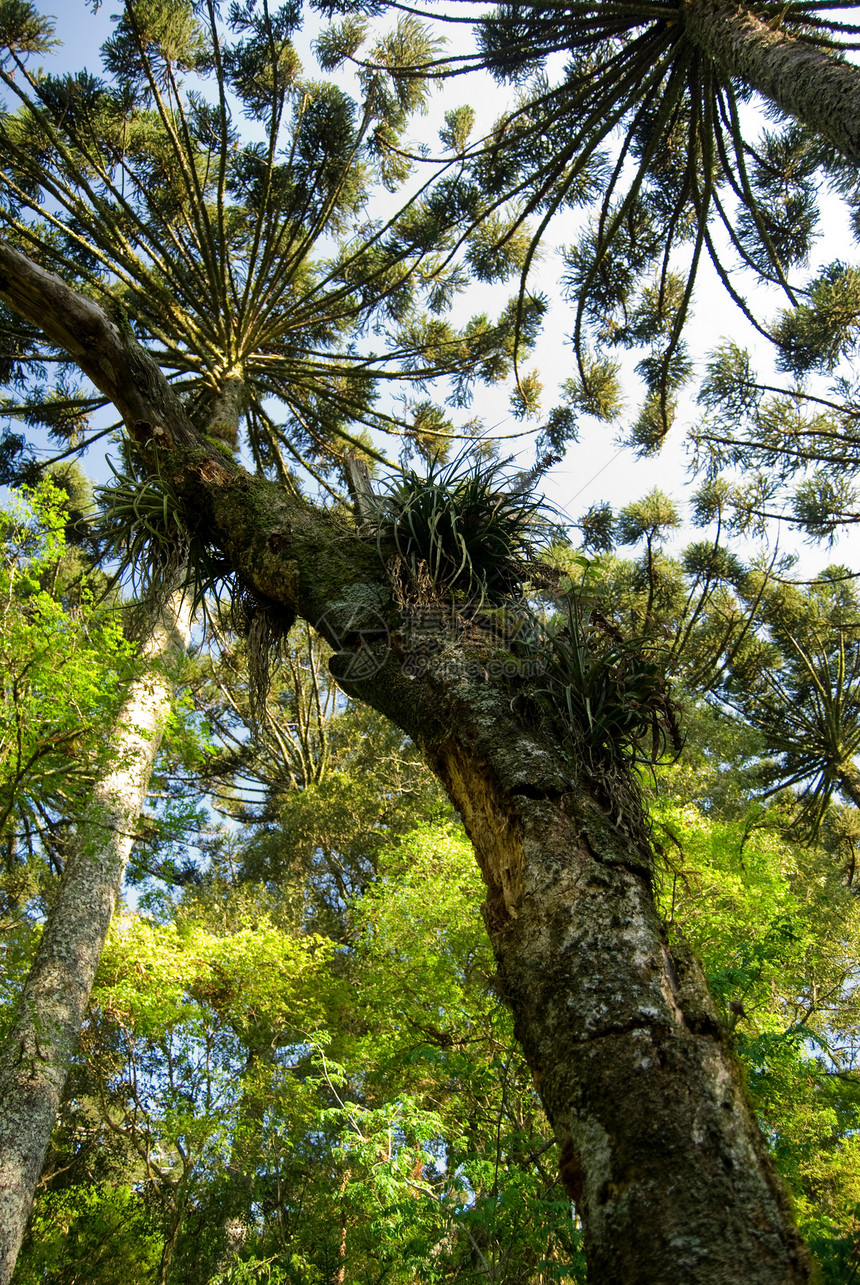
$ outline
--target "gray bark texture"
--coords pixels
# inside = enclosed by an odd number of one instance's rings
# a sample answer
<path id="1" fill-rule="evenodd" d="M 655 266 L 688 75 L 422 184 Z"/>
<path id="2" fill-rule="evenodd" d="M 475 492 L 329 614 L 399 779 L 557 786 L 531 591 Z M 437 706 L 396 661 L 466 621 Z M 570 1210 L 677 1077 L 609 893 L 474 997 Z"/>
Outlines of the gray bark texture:
<path id="1" fill-rule="evenodd" d="M 832 144 L 849 161 L 860 162 L 860 67 L 783 32 L 778 21 L 764 23 L 747 8 L 731 0 L 683 0 L 683 19 L 686 36 L 727 73 L 759 92 L 786 113 Z"/>
<path id="2" fill-rule="evenodd" d="M 112 735 L 112 767 L 94 789 L 87 816 L 77 832 L 9 1033 L 0 1048 L 0 1285 L 10 1281 L 29 1215 L 94 980 L 174 694 L 165 664 L 186 650 L 190 635 L 189 604 L 182 593 L 175 593 L 153 627 L 142 651 L 147 667 L 130 687 Z"/>
<path id="3" fill-rule="evenodd" d="M 489 679 L 485 642 L 454 626 L 440 632 L 433 661 L 417 678 L 409 661 L 408 621 L 395 600 L 374 540 L 361 538 L 335 516 L 220 457 L 196 435 L 154 363 L 122 337 L 95 305 L 87 302 L 87 343 L 74 334 L 81 367 L 120 408 L 135 439 L 159 435 L 162 465 L 208 539 L 224 552 L 249 594 L 285 623 L 301 615 L 335 646 L 331 670 L 345 690 L 389 716 L 421 746 L 464 818 L 487 889 L 485 918 L 498 966 L 498 979 L 561 1149 L 562 1178 L 583 1219 L 590 1280 L 601 1285 L 792 1285 L 810 1281 L 810 1263 L 744 1093 L 742 1076 L 696 960 L 684 947 L 668 941 L 655 908 L 651 883 L 651 858 L 634 803 L 626 817 L 606 796 L 563 732 L 542 718 L 525 684 Z M 67 286 L 0 243 L 0 297 L 61 344 L 79 299 Z"/>

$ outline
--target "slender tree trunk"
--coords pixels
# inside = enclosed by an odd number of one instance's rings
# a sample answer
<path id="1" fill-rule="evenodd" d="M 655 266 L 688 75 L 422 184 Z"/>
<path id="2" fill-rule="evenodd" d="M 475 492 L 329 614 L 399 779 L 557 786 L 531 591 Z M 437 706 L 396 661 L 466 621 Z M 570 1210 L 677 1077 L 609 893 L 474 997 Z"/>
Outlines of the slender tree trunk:
<path id="1" fill-rule="evenodd" d="M 352 1172 L 347 1168 L 344 1172 L 338 1187 L 339 1205 L 339 1231 L 337 1268 L 334 1279 L 335 1285 L 345 1285 L 346 1281 L 347 1248 L 348 1244 L 348 1224 L 347 1209 L 344 1197 Z"/>
<path id="2" fill-rule="evenodd" d="M 440 635 L 435 666 L 418 678 L 403 663 L 408 624 L 398 612 L 375 543 L 348 531 L 337 517 L 261 478 L 250 476 L 200 439 L 150 355 L 129 343 L 99 308 L 0 242 L 0 297 L 64 347 L 120 410 L 135 441 L 156 439 L 175 488 L 213 544 L 223 551 L 248 591 L 286 626 L 296 614 L 314 625 L 337 649 L 330 665 L 341 686 L 395 720 L 422 747 L 465 819 L 487 888 L 485 917 L 498 965 L 499 982 L 561 1148 L 563 1180 L 583 1219 L 590 1278 L 601 1285 L 795 1285 L 810 1280 L 809 1261 L 745 1096 L 740 1072 L 695 958 L 681 944 L 668 942 L 652 896 L 650 855 L 638 825 L 635 803 L 612 808 L 563 735 L 528 713 L 527 689 L 488 679 L 483 645 Z"/>
<path id="3" fill-rule="evenodd" d="M 213 1210 L 207 1222 L 220 1221 L 221 1241 L 212 1272 L 212 1280 L 224 1285 L 232 1265 L 241 1254 L 247 1241 L 251 1222 L 255 1183 L 255 1172 L 259 1159 L 259 1150 L 250 1139 L 257 1138 L 262 1129 L 267 1103 L 266 1096 L 250 1088 L 248 1082 L 258 1065 L 271 1066 L 274 1060 L 274 1049 L 270 1038 L 260 1043 L 250 1045 L 244 1072 L 244 1086 L 237 1116 L 230 1157 L 226 1167 L 226 1180 L 217 1214 Z"/>
<path id="4" fill-rule="evenodd" d="M 786 113 L 834 145 L 849 161 L 860 162 L 860 67 L 795 38 L 780 29 L 779 20 L 767 24 L 734 0 L 684 0 L 683 17 L 686 34 L 702 51 L 714 59 L 723 70 L 759 92 Z"/>
<path id="5" fill-rule="evenodd" d="M 173 695 L 173 688 L 163 663 L 183 651 L 189 640 L 189 605 L 175 593 L 152 630 L 143 650 L 148 666 L 130 688 L 113 733 L 113 767 L 95 789 L 86 818 L 78 828 L 55 901 L 52 906 L 10 1030 L 0 1050 L 0 1285 L 10 1280 L 27 1221 L 102 950 L 122 880 Z"/>
<path id="6" fill-rule="evenodd" d="M 189 1169 L 183 1156 L 183 1175 L 172 1189 L 170 1200 L 172 1208 L 162 1250 L 157 1279 L 157 1285 L 167 1285 L 174 1260 L 188 1202 L 188 1189 Z"/>

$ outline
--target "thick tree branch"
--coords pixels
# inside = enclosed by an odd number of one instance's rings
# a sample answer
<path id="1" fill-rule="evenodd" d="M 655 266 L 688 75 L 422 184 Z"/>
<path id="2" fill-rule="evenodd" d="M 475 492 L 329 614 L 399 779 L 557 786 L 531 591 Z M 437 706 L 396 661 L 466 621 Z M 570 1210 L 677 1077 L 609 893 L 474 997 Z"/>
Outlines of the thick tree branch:
<path id="1" fill-rule="evenodd" d="M 70 355 L 92 382 L 116 406 L 131 434 L 138 440 L 154 439 L 161 445 L 192 449 L 202 445 L 202 440 L 189 423 L 169 385 L 154 361 L 135 341 L 129 329 L 116 325 L 99 305 L 70 288 L 60 278 L 42 268 L 6 242 L 0 241 L 0 297 L 10 308 L 40 328 L 51 341 Z"/>
<path id="2" fill-rule="evenodd" d="M 840 59 L 831 51 L 826 51 L 792 37 L 775 24 L 770 26 L 733 0 L 684 0 L 684 25 L 687 36 L 730 75 L 751 86 L 787 114 L 830 142 L 850 161 L 860 162 L 860 67 Z"/>
<path id="3" fill-rule="evenodd" d="M 485 917 L 498 965 L 498 979 L 561 1149 L 564 1185 L 584 1218 L 590 1276 L 608 1285 L 707 1285 L 742 1279 L 749 1285 L 806 1285 L 810 1267 L 744 1093 L 741 1076 L 697 963 L 681 944 L 669 942 L 653 901 L 650 854 L 641 829 L 633 781 L 617 797 L 600 786 L 576 751 L 576 742 L 538 704 L 526 681 L 494 682 L 483 662 L 498 642 L 459 628 L 456 616 L 437 630 L 433 662 L 415 677 L 401 661 L 409 645 L 408 620 L 397 612 L 374 541 L 365 541 L 336 517 L 224 459 L 196 434 L 151 356 L 90 303 L 7 247 L 0 246 L 0 298 L 44 329 L 117 405 L 138 442 L 160 441 L 159 460 L 184 505 L 186 519 L 225 552 L 233 568 L 260 601 L 311 621 L 338 649 L 330 665 L 341 686 L 395 720 L 424 750 L 463 816 L 487 887 Z"/>

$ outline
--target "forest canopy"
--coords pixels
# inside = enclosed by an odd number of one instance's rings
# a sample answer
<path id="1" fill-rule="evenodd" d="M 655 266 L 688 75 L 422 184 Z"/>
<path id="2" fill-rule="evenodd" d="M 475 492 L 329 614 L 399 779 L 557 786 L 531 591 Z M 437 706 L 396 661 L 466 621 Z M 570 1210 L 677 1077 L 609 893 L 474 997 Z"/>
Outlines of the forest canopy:
<path id="1" fill-rule="evenodd" d="M 0 478 L 4 491 L 0 569 L 0 924 L 5 942 L 0 1054 L 0 1283 L 152 1281 L 158 1285 L 457 1281 L 848 1282 L 860 1265 L 857 1042 L 860 593 L 850 564 L 794 581 L 781 530 L 827 543 L 856 521 L 858 268 L 815 238 L 836 204 L 857 241 L 860 97 L 854 6 L 666 2 L 432 7 L 124 0 L 98 53 L 70 71 L 43 6 L 0 0 Z M 684 503 L 656 488 L 632 502 L 612 490 L 573 523 L 542 494 L 595 420 L 645 458 L 684 428 L 696 474 Z M 567 369 L 541 369 L 541 328 L 560 306 L 545 290 L 547 252 L 561 246 Z M 732 340 L 697 352 L 693 317 L 724 291 L 742 319 Z"/>

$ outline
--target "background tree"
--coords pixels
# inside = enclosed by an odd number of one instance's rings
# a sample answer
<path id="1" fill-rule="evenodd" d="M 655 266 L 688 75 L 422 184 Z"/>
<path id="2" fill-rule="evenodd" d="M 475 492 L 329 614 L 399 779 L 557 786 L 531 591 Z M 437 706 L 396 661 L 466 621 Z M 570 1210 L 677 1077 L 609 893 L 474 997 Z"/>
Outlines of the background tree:
<path id="1" fill-rule="evenodd" d="M 464 405 L 476 380 L 505 375 L 512 341 L 510 315 L 495 324 L 477 315 L 460 331 L 445 317 L 464 278 L 445 263 L 460 212 L 421 191 L 396 218 L 368 225 L 363 209 L 372 181 L 398 185 L 412 168 L 396 146 L 411 114 L 423 106 L 427 86 L 383 71 L 364 78 L 358 103 L 335 85 L 305 78 L 291 41 L 300 17 L 289 4 L 272 11 L 251 5 L 235 9 L 227 32 L 219 26 L 213 5 L 197 13 L 179 0 L 124 8 L 102 53 L 109 79 L 30 72 L 25 58 L 52 46 L 51 22 L 28 10 L 8 14 L 0 77 L 9 95 L 3 120 L 5 227 L 12 241 L 98 299 L 152 351 L 200 431 L 236 449 L 242 423 L 252 464 L 289 485 L 299 463 L 322 483 L 344 450 L 357 445 L 374 455 L 367 428 L 413 437 L 410 415 L 398 418 L 377 404 L 380 385 L 394 378 L 419 391 L 436 375 L 452 375 L 454 403 Z M 44 424 L 54 436 L 74 445 L 91 442 L 111 430 L 87 430 L 87 417 L 104 399 L 76 394 L 74 368 L 60 350 L 36 354 L 31 334 L 8 318 L 6 326 L 17 333 L 7 377 L 27 388 L 23 398 L 7 397 L 6 413 Z M 425 56 L 433 46 L 416 22 L 407 18 L 375 50 L 382 62 Z M 232 102 L 263 132 L 264 140 L 244 138 Z M 453 433 L 440 418 L 433 435 L 442 446 Z M 33 362 L 45 373 L 35 387 L 25 379 Z M 530 307 L 528 328 L 533 332 L 541 307 Z M 423 426 L 421 403 L 413 396 L 415 423 Z"/>
<path id="2" fill-rule="evenodd" d="M 393 96 L 378 76 L 367 84 L 362 113 L 335 87 L 301 83 L 289 37 L 298 19 L 287 7 L 274 16 L 251 7 L 233 17 L 239 40 L 225 46 L 211 6 L 206 24 L 182 3 L 126 8 L 103 52 L 116 83 L 110 89 L 89 77 L 30 76 L 20 56 L 51 47 L 51 24 L 28 7 L 7 13 L 5 84 L 21 106 L 2 120 L 9 149 L 3 182 L 8 229 L 24 245 L 45 238 L 44 253 L 109 305 L 130 342 L 150 344 L 207 440 L 229 454 L 238 448 L 241 418 L 253 426 L 251 452 L 256 464 L 297 490 L 281 451 L 286 441 L 295 460 L 310 464 L 305 452 L 332 460 L 331 439 L 357 444 L 344 425 L 395 422 L 373 411 L 375 377 L 390 374 L 386 361 L 417 382 L 443 371 L 457 375 L 463 398 L 480 362 L 489 377 L 504 369 L 506 329 L 476 318 L 461 336 L 441 322 L 432 327 L 414 304 L 415 286 L 437 292 L 433 306 L 444 312 L 446 287 L 438 259 L 428 262 L 427 212 L 414 207 L 409 218 L 349 242 L 362 202 L 368 162 L 378 156 L 380 176 L 389 181 L 406 177 L 389 149 L 422 94 L 414 85 Z M 66 873 L 62 894 L 79 940 L 82 905 L 100 899 L 105 909 L 82 946 L 70 946 L 56 905 L 42 947 L 66 955 L 63 985 L 73 989 L 68 1016 L 51 1015 L 59 1033 L 37 1143 L 22 1125 L 34 1108 L 19 1054 L 32 1035 L 13 1031 L 7 1059 L 5 1104 L 16 1133 L 6 1138 L 5 1198 L 16 1205 L 6 1249 L 11 1267 L 97 959 L 127 855 L 107 861 L 110 876 L 100 894 L 83 877 L 81 862 Z M 149 541 L 147 586 L 169 603 L 171 571 L 195 555 L 193 531 L 172 522 L 160 480 L 158 433 L 150 453 L 127 461 L 109 492 L 108 525 L 131 558 Z M 71 441 L 86 433 L 87 416 L 101 401 L 70 383 L 68 362 L 60 348 L 23 357 L 21 329 L 6 378 L 24 397 L 7 398 L 6 410 Z M 133 739 L 140 724 L 150 741 L 119 752 L 147 763 L 115 828 L 130 835 L 166 713 L 167 689 L 150 677 L 151 690 L 132 691 L 122 719 Z M 384 359 L 348 350 L 372 310 L 396 327 Z M 240 152 L 227 101 L 228 89 L 266 126 L 268 145 L 249 144 Z M 184 72 L 215 71 L 217 106 L 180 86 Z M 332 264 L 313 266 L 310 253 L 323 232 L 343 242 Z M 125 790 L 122 765 L 99 806 L 114 810 Z M 419 33 L 406 22 L 392 38 L 396 46 L 421 48 Z M 48 385 L 26 383 L 33 363 L 54 368 Z M 277 429 L 264 402 L 278 396 L 288 423 Z M 68 962 L 87 957 L 90 977 L 70 975 Z M 12 1108 L 12 1081 L 28 1097 L 28 1108 Z M 21 1003 L 36 1012 L 34 972 Z M 166 621 L 155 651 L 162 654 L 173 632 Z M 7 466 L 14 460 L 19 441 L 7 442 Z M 104 862 L 89 858 L 86 868 L 97 876 Z M 160 512 L 170 530 L 157 535 Z M 58 987 L 53 963 L 49 989 Z"/>
<path id="3" fill-rule="evenodd" d="M 583 1216 L 590 1271 L 609 1279 L 703 1279 L 742 1270 L 749 1280 L 808 1279 L 808 1263 L 790 1224 L 782 1189 L 770 1169 L 699 968 L 680 940 L 667 941 L 652 899 L 651 864 L 628 760 L 638 740 L 668 717 L 666 702 L 605 699 L 597 718 L 588 694 L 609 668 L 590 665 L 574 619 L 552 636 L 548 676 L 532 671 L 527 637 L 520 630 L 531 512 L 522 491 L 520 543 L 509 548 L 502 616 L 476 617 L 474 601 L 464 602 L 448 566 L 425 590 L 404 556 L 400 514 L 380 510 L 374 535 L 304 502 L 286 480 L 280 487 L 246 473 L 198 431 L 194 398 L 182 406 L 158 362 L 170 373 L 173 363 L 144 318 L 141 337 L 153 336 L 152 353 L 99 306 L 7 245 L 0 250 L 0 293 L 7 304 L 61 348 L 117 407 L 139 452 L 159 456 L 158 485 L 185 531 L 238 576 L 257 620 L 284 632 L 297 614 L 315 624 L 338 649 L 331 666 L 343 687 L 390 715 L 421 745 L 466 819 L 488 889 L 487 917 L 500 983 L 562 1151 L 562 1175 Z M 450 613 L 433 634 L 437 661 L 430 673 L 413 673 L 409 629 L 415 607 L 427 605 L 427 591 Z M 139 82 L 156 95 L 159 80 L 146 69 L 150 51 L 128 26 Z M 435 499 L 436 512 L 461 503 L 463 490 L 449 478 Z M 433 524 L 424 548 L 413 526 L 415 560 L 436 566 Z M 483 533 L 464 545 L 469 567 L 481 567 Z M 469 586 L 495 609 L 490 582 L 469 574 Z M 690 1149 L 694 1118 L 710 1147 Z M 168 63 L 174 31 L 160 41 Z M 34 38 L 19 27 L 9 45 Z M 720 1227 L 709 1215 L 716 1191 Z M 374 672 L 354 666 L 370 657 Z"/>
<path id="4" fill-rule="evenodd" d="M 77 816 L 56 898 L 52 901 L 34 958 L 0 1049 L 0 1101 L 3 1105 L 0 1138 L 0 1204 L 4 1234 L 0 1262 L 0 1279 L 9 1280 L 25 1227 L 97 967 L 114 908 L 173 695 L 169 664 L 187 646 L 190 629 L 189 612 L 180 589 L 170 608 L 159 613 L 143 644 L 141 673 L 131 681 L 110 733 L 110 755 L 105 757 L 103 772 Z"/>
<path id="5" fill-rule="evenodd" d="M 859 38 L 852 6 L 791 4 L 778 10 L 768 3 L 684 5 L 658 2 L 645 4 L 508 4 L 483 14 L 477 6 L 448 19 L 474 28 L 475 51 L 437 56 L 411 70 L 445 79 L 481 69 L 513 87 L 512 102 L 486 136 L 473 139 L 453 127 L 468 107 L 450 112 L 449 154 L 467 159 L 473 192 L 487 193 L 495 204 L 492 219 L 476 208 L 487 265 L 517 243 L 526 243 L 520 301 L 528 299 L 528 273 L 558 214 L 578 209 L 588 212 L 586 226 L 566 251 L 565 287 L 576 314 L 572 339 L 577 373 L 563 385 L 563 401 L 544 419 L 537 457 L 562 452 L 584 414 L 618 422 L 624 411 L 626 439 L 641 453 L 656 451 L 674 421 L 680 391 L 695 372 L 686 336 L 697 281 L 710 290 L 714 272 L 756 333 L 772 342 L 778 364 L 799 382 L 816 373 L 829 374 L 855 347 L 858 311 L 856 269 L 838 260 L 805 273 L 820 221 L 819 192 L 843 199 L 856 229 L 856 119 L 860 74 L 850 58 Z M 853 442 L 856 401 L 850 378 L 829 397 L 812 384 L 808 402 L 794 397 L 795 387 L 739 390 L 735 400 L 783 392 L 763 434 L 760 422 L 729 427 L 724 418 L 699 437 L 752 470 L 764 458 L 768 467 L 812 469 L 787 511 L 812 531 L 832 528 L 853 511 L 849 480 L 857 463 Z M 360 49 L 360 27 L 349 17 L 326 38 L 331 54 L 373 66 L 373 54 Z M 619 357 L 634 352 L 645 393 L 637 416 L 623 410 Z M 849 478 L 837 480 L 817 467 L 835 456 L 847 460 Z M 769 123 L 757 132 L 754 105 L 764 106 Z M 775 293 L 783 308 L 768 318 Z"/>
<path id="6" fill-rule="evenodd" d="M 728 483 L 707 483 L 692 500 L 694 522 L 715 525 L 714 541 L 695 541 L 678 556 L 667 556 L 663 543 L 679 523 L 679 509 L 658 491 L 623 509 L 616 520 L 606 505 L 580 523 L 587 542 L 604 550 L 593 563 L 568 557 L 568 566 L 585 600 L 643 642 L 683 687 L 687 708 L 706 699 L 723 716 L 735 717 L 761 734 L 754 754 L 745 767 L 757 773 L 762 792 L 796 791 L 798 829 L 816 835 L 835 795 L 857 804 L 855 712 L 857 680 L 856 637 L 858 607 L 853 574 L 846 568 L 832 565 L 808 586 L 791 584 L 792 558 L 755 559 L 747 566 L 719 541 L 726 511 L 730 527 L 734 498 Z M 610 554 L 607 547 L 614 541 L 645 545 L 642 557 L 632 562 Z"/>
<path id="7" fill-rule="evenodd" d="M 245 643 L 231 631 L 216 628 L 201 659 L 199 677 L 193 688 L 194 703 L 220 749 L 208 757 L 194 781 L 226 816 L 242 824 L 242 844 L 230 857 L 237 877 L 276 886 L 288 879 L 305 880 L 306 911 L 337 937 L 347 908 L 376 877 L 376 853 L 419 822 L 452 817 L 417 749 L 392 724 L 368 708 L 348 706 L 328 670 L 329 649 L 308 627 L 297 623 L 272 674 L 262 710 L 254 710 Z"/>
<path id="8" fill-rule="evenodd" d="M 738 534 L 761 533 L 776 520 L 783 520 L 815 539 L 833 542 L 840 530 L 857 522 L 856 492 L 858 401 L 848 368 L 828 389 L 804 379 L 809 373 L 831 375 L 842 354 L 839 326 L 818 318 L 817 346 L 809 345 L 802 361 L 792 358 L 790 365 L 797 377 L 795 384 L 768 384 L 756 372 L 749 352 L 735 344 L 723 344 L 710 355 L 698 398 L 706 413 L 690 435 L 699 467 L 711 480 L 723 475 L 732 527 Z M 849 330 L 853 325 L 851 287 L 842 293 Z M 797 310 L 811 312 L 813 304 L 802 304 Z M 739 474 L 739 480 L 729 489 L 725 484 Z M 834 324 L 836 310 L 831 299 L 830 316 Z M 813 285 L 813 296 L 823 292 Z"/>
<path id="9" fill-rule="evenodd" d="M 763 598 L 761 619 L 768 632 L 734 662 L 725 698 L 741 712 L 745 720 L 762 731 L 765 750 L 772 757 L 763 770 L 765 778 L 779 782 L 779 788 L 801 787 L 802 821 L 816 832 L 835 794 L 860 807 L 860 780 L 855 762 L 858 746 L 856 726 L 858 597 L 848 570 L 833 566 L 805 593 L 788 586 L 773 587 Z"/>

